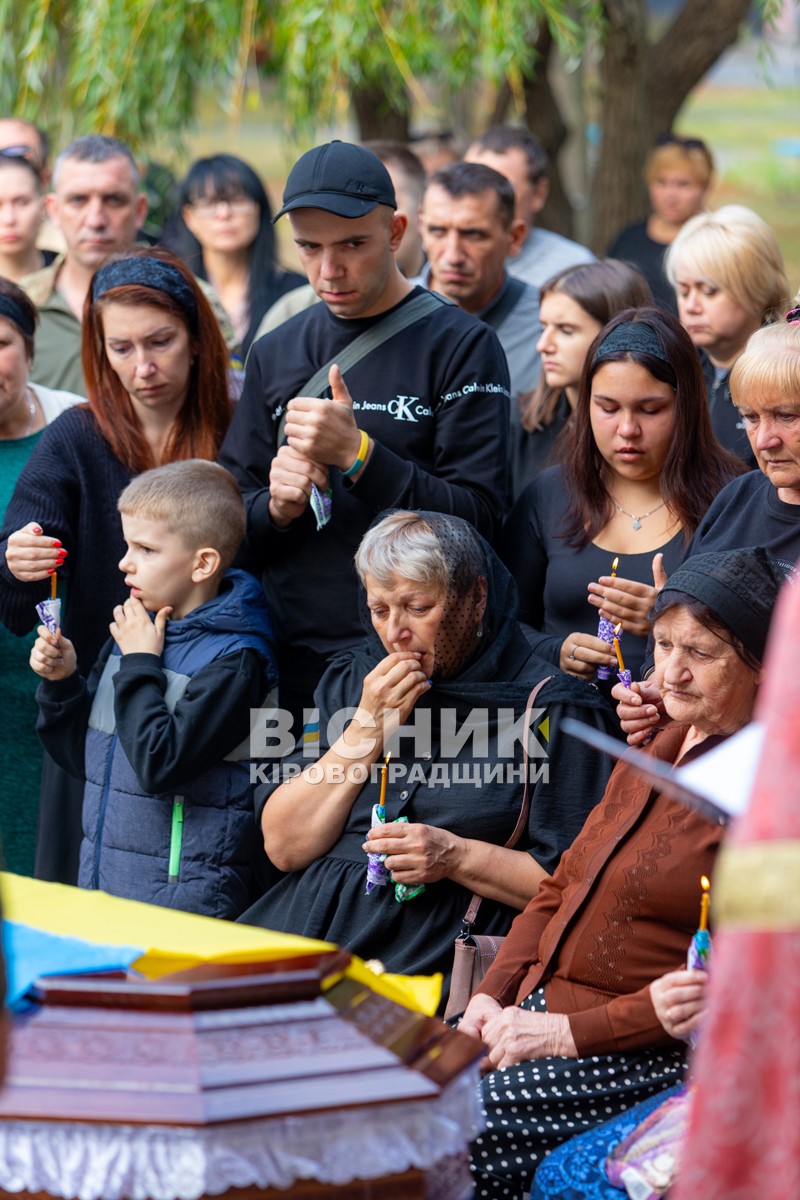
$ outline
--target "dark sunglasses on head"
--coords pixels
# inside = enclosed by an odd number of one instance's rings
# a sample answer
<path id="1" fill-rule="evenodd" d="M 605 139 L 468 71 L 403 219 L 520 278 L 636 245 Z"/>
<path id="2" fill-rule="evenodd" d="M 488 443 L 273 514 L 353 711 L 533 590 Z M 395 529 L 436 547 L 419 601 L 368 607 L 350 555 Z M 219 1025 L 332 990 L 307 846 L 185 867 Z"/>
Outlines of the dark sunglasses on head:
<path id="1" fill-rule="evenodd" d="M 10 162 L 24 162 L 27 167 L 36 175 L 37 179 L 41 179 L 41 168 L 36 150 L 32 146 L 26 145 L 14 145 L 6 147 L 0 148 L 0 159 L 4 159 Z"/>
<path id="2" fill-rule="evenodd" d="M 13 145 L 0 148 L 0 156 L 12 158 L 26 158 L 30 155 L 34 155 L 34 150 L 32 146 L 28 145 Z"/>
<path id="3" fill-rule="evenodd" d="M 695 138 L 687 138 L 670 132 L 660 135 L 656 140 L 655 145 L 659 147 L 672 144 L 677 145 L 688 150 L 699 150 L 706 154 L 709 154 L 708 148 L 702 140 Z"/>

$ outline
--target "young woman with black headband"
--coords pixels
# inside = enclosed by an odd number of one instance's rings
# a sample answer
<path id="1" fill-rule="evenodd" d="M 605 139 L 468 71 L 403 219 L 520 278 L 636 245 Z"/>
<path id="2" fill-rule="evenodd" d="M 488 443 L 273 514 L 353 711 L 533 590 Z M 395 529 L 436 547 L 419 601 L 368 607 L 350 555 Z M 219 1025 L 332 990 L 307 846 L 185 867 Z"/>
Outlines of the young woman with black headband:
<path id="1" fill-rule="evenodd" d="M 502 553 L 516 580 L 520 595 L 519 617 L 536 652 L 571 674 L 593 680 L 601 667 L 616 673 L 617 663 L 612 645 L 598 636 L 600 616 L 620 628 L 625 667 L 636 673 L 643 659 L 649 630 L 648 613 L 668 573 L 678 564 L 698 523 L 720 489 L 743 469 L 738 460 L 718 445 L 711 429 L 699 361 L 688 336 L 672 313 L 653 307 L 625 310 L 606 325 L 588 351 L 572 427 L 562 449 L 561 464 L 542 473 L 524 491 L 510 513 L 503 534 Z"/>

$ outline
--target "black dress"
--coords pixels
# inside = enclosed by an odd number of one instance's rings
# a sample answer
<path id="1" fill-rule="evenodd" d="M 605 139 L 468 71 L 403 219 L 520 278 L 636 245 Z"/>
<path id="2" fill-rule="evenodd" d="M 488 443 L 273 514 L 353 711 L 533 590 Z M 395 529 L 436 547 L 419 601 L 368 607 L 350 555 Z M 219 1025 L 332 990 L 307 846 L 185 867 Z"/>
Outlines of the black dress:
<path id="1" fill-rule="evenodd" d="M 530 761 L 538 779 L 532 784 L 529 826 L 518 844 L 551 873 L 580 830 L 588 812 L 600 798 L 609 775 L 609 765 L 561 732 L 561 721 L 566 715 L 610 732 L 616 730 L 612 709 L 592 686 L 562 675 L 531 653 L 514 617 L 515 589 L 510 576 L 484 542 L 485 553 L 491 557 L 490 615 L 485 648 L 455 679 L 441 680 L 417 703 L 408 721 L 419 733 L 417 742 L 402 737 L 399 754 L 391 761 L 401 775 L 387 784 L 386 822 L 402 818 L 448 829 L 463 837 L 504 845 L 515 827 L 522 801 L 522 749 L 518 739 L 509 750 L 505 729 L 524 713 L 530 689 L 542 679 L 554 675 L 536 701 L 541 712 L 534 725 L 542 756 Z M 447 996 L 454 941 L 469 901 L 469 890 L 447 879 L 426 886 L 424 893 L 398 903 L 391 885 L 366 893 L 367 857 L 362 848 L 379 793 L 377 783 L 367 782 L 358 793 L 341 836 L 325 855 L 304 869 L 286 875 L 239 919 L 245 923 L 332 941 L 350 949 L 363 958 L 379 958 L 388 970 L 411 974 L 444 973 Z M 387 654 L 374 633 L 360 647 L 332 663 L 314 695 L 320 717 L 320 754 L 329 747 L 325 734 L 330 714 L 358 704 L 364 678 Z M 447 751 L 444 712 L 454 712 L 456 731 L 476 708 L 487 737 L 485 749 L 468 741 L 451 756 Z M 505 934 L 516 912 L 505 904 L 485 899 L 481 903 L 476 931 Z M 278 782 L 265 786 L 257 797 L 258 814 Z M 300 750 L 285 761 L 308 766 Z M 430 741 L 423 734 L 430 719 Z"/>

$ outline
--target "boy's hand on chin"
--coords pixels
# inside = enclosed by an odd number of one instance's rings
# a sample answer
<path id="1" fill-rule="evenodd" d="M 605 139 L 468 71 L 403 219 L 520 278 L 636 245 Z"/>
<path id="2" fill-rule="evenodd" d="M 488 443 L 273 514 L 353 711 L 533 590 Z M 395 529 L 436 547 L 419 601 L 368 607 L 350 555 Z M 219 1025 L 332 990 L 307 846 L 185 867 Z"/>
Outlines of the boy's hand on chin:
<path id="1" fill-rule="evenodd" d="M 173 610 L 170 606 L 160 609 L 153 622 L 145 607 L 138 598 L 130 597 L 121 605 L 115 607 L 113 613 L 114 619 L 109 627 L 110 632 L 123 655 L 131 653 L 149 653 L 160 657 L 163 650 L 167 620 Z"/>

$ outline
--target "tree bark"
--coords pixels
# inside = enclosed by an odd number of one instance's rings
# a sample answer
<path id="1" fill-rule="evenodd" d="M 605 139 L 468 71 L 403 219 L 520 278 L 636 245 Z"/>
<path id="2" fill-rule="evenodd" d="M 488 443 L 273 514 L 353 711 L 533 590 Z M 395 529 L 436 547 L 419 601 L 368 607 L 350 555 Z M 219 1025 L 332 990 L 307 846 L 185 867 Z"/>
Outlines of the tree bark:
<path id="1" fill-rule="evenodd" d="M 594 208 L 592 246 L 596 253 L 603 255 L 616 232 L 642 214 L 646 201 L 642 176 L 642 168 L 648 145 L 650 127 L 646 85 L 646 68 L 648 60 L 646 37 L 646 12 L 644 0 L 606 0 L 604 7 L 607 26 L 601 72 L 603 138 L 592 189 Z"/>
<path id="2" fill-rule="evenodd" d="M 568 130 L 551 88 L 547 73 L 551 55 L 554 51 L 555 44 L 549 28 L 543 23 L 530 38 L 531 57 L 522 72 L 525 108 L 525 124 L 539 138 L 551 161 L 549 194 L 539 222 L 544 227 L 567 236 L 572 236 L 573 224 L 573 211 L 565 190 L 559 164 L 559 154 L 568 135 Z M 503 124 L 514 96 L 508 82 L 504 81 L 498 91 L 490 121 L 491 126 Z"/>
<path id="3" fill-rule="evenodd" d="M 565 190 L 559 164 L 559 154 L 568 136 L 568 130 L 552 91 L 548 77 L 548 68 L 555 45 L 550 29 L 543 23 L 533 44 L 535 71 L 526 71 L 523 76 L 526 125 L 539 138 L 551 161 L 549 195 L 537 224 L 568 237 L 573 235 L 573 211 Z"/>
<path id="4" fill-rule="evenodd" d="M 359 127 L 359 137 L 361 141 L 377 139 L 389 139 L 407 143 L 409 139 L 409 109 L 407 103 L 402 109 L 389 100 L 384 89 L 379 83 L 369 83 L 354 87 L 351 92 L 351 100 Z"/>
<path id="5" fill-rule="evenodd" d="M 592 187 L 593 227 L 591 245 L 601 256 L 619 229 L 648 214 L 648 205 L 643 173 L 646 155 L 658 135 L 669 130 L 689 94 L 728 47 L 734 44 L 749 8 L 750 0 L 686 0 L 664 33 L 652 45 L 648 41 L 646 0 L 604 0 L 606 27 L 603 58 L 600 67 L 603 138 Z M 558 167 L 558 155 L 569 133 L 548 79 L 547 69 L 554 42 L 546 24 L 531 32 L 531 56 L 523 71 L 526 125 L 540 138 L 552 161 L 550 197 L 542 215 L 542 225 L 570 236 L 573 216 Z M 379 82 L 353 89 L 352 98 L 361 138 L 389 137 L 407 141 L 410 114 L 388 100 Z M 492 124 L 503 122 L 513 97 L 506 83 L 498 90 Z"/>
<path id="6" fill-rule="evenodd" d="M 742 25 L 751 7 L 751 0 L 687 0 L 663 35 L 648 50 L 648 67 L 651 139 L 671 128 L 676 116 L 689 93 L 701 80 L 723 53 L 736 42 Z"/>

